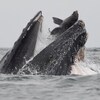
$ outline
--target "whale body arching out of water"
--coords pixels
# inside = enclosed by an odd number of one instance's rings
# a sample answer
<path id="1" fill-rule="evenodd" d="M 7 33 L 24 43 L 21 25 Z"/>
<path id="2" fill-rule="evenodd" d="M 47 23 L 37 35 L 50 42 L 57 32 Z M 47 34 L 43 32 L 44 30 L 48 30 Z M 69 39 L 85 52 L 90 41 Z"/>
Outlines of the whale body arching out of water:
<path id="1" fill-rule="evenodd" d="M 14 44 L 13 48 L 9 51 L 6 54 L 1 60 L 0 63 L 0 72 L 6 74 L 17 74 L 22 72 L 25 74 L 34 74 L 53 75 L 69 75 L 73 74 L 84 75 L 92 74 L 96 73 L 87 68 L 87 69 L 76 65 L 75 59 L 79 60 L 77 61 L 84 59 L 84 57 L 82 58 L 79 54 L 80 50 L 85 47 L 84 46 L 87 40 L 87 33 L 86 31 L 84 22 L 80 20 L 78 20 L 78 13 L 77 11 L 73 12 L 73 13 L 71 16 L 64 20 L 58 19 L 60 18 L 53 17 L 54 23 L 59 25 L 59 27 L 57 27 L 51 31 L 51 36 L 55 37 L 53 41 L 42 50 L 41 50 L 37 53 L 36 54 L 36 50 L 38 50 L 38 37 L 41 31 L 42 25 L 43 20 L 42 11 L 39 11 L 34 18 L 30 20 L 30 21 L 27 25 L 23 30 L 21 35 L 17 41 Z M 84 53 L 84 49 L 83 52 L 80 54 Z M 88 71 L 89 73 L 85 72 Z M 84 69 L 84 74 L 83 72 Z"/>

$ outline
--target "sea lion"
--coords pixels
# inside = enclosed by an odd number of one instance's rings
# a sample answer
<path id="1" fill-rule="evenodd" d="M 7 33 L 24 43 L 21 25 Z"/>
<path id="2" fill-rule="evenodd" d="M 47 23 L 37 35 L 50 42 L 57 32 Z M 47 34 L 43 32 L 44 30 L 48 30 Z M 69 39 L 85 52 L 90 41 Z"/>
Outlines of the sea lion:
<path id="1" fill-rule="evenodd" d="M 59 25 L 59 27 L 57 27 L 51 31 L 51 35 L 55 35 L 58 36 L 62 33 L 68 29 L 77 22 L 78 18 L 79 14 L 78 16 L 78 11 L 74 11 L 73 14 L 64 20 L 58 19 L 60 18 L 53 17 L 54 23 Z"/>

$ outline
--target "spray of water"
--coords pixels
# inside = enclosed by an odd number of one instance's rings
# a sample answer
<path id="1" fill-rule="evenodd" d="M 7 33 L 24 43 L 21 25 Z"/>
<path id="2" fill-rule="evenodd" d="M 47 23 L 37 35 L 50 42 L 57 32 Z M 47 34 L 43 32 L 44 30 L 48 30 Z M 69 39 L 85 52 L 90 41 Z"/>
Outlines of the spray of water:
<path id="1" fill-rule="evenodd" d="M 83 60 L 85 61 L 76 62 L 74 63 L 76 64 L 72 65 L 72 69 L 71 74 L 84 75 L 92 75 L 100 73 L 99 65 L 95 63 L 88 59 Z"/>

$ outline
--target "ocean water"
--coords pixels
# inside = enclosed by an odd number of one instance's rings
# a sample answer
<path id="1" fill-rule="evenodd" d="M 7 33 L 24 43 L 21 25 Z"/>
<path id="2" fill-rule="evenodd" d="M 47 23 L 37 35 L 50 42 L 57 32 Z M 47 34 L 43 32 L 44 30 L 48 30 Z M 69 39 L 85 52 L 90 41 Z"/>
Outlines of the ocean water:
<path id="1" fill-rule="evenodd" d="M 86 52 L 85 65 L 93 70 L 97 72 L 97 74 L 93 75 L 80 76 L 80 75 L 59 76 L 47 75 L 12 75 L 0 74 L 0 100 L 100 100 L 100 63 L 100 48 L 89 48 L 91 49 L 87 49 Z M 0 51 L 0 60 L 8 50 L 8 49 L 1 48 Z"/>

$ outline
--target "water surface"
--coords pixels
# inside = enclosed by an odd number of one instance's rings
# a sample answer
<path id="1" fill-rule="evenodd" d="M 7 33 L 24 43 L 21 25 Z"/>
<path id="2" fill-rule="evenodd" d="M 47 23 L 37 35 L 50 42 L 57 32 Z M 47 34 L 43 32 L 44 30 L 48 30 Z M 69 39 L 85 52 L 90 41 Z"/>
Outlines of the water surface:
<path id="1" fill-rule="evenodd" d="M 73 75 L 67 76 L 61 76 L 43 75 L 10 75 L 0 74 L 0 100 L 100 100 L 100 73 L 99 75 L 100 67 L 100 49 L 96 48 L 94 49 L 88 49 L 86 52 L 86 62 L 87 66 L 93 68 L 93 69 L 98 71 L 98 74 L 94 75 L 84 76 Z M 0 49 L 0 59 L 6 53 L 8 49 Z"/>

